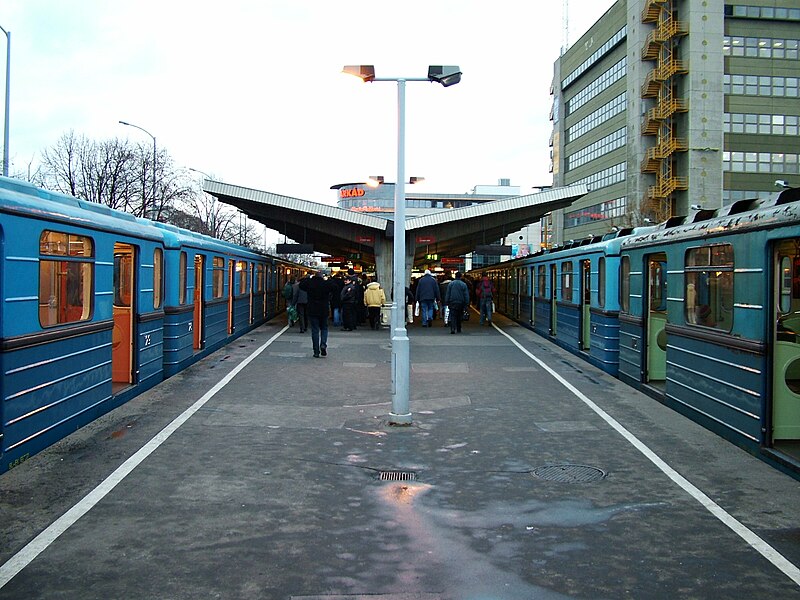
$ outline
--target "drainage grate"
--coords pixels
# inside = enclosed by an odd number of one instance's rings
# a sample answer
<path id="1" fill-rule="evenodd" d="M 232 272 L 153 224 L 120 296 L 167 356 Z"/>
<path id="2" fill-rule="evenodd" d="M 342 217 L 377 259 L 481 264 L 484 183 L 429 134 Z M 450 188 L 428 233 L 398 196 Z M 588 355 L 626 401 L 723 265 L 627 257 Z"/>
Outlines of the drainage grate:
<path id="1" fill-rule="evenodd" d="M 607 475 L 604 471 L 596 467 L 581 465 L 565 464 L 567 465 L 549 465 L 536 468 L 531 473 L 535 476 L 541 479 L 563 483 L 585 483 L 597 481 L 602 479 Z"/>
<path id="2" fill-rule="evenodd" d="M 415 472 L 396 471 L 380 471 L 378 479 L 382 481 L 416 481 L 417 475 Z"/>

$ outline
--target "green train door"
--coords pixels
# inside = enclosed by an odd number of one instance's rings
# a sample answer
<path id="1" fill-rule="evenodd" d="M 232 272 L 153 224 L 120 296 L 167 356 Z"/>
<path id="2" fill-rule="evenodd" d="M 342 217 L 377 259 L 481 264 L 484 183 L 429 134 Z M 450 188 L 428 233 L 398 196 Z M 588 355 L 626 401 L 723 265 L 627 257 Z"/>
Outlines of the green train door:
<path id="1" fill-rule="evenodd" d="M 800 239 L 782 241 L 776 245 L 772 254 L 773 269 L 772 324 L 773 355 L 772 360 L 772 426 L 771 430 L 773 446 L 779 449 L 800 452 Z"/>
<path id="2" fill-rule="evenodd" d="M 661 253 L 648 256 L 647 260 L 648 270 L 647 287 L 646 324 L 645 379 L 645 383 L 657 383 L 664 382 L 666 378 L 666 354 L 667 292 L 667 260 L 665 254 Z"/>

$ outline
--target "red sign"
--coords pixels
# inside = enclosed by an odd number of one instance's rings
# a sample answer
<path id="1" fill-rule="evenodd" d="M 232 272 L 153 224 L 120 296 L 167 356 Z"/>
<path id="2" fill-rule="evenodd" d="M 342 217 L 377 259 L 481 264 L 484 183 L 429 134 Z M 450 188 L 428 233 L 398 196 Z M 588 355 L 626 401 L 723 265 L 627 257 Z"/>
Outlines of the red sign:
<path id="1" fill-rule="evenodd" d="M 340 189 L 340 197 L 345 198 L 360 197 L 365 195 L 365 191 L 362 189 L 355 188 L 357 189 Z"/>
<path id="2" fill-rule="evenodd" d="M 342 263 L 346 261 L 345 257 L 341 256 L 332 256 L 327 258 L 323 259 L 325 263 Z"/>
<path id="3" fill-rule="evenodd" d="M 434 243 L 436 242 L 436 238 L 434 236 L 428 235 L 426 236 L 417 236 L 416 238 L 416 242 L 420 244 L 427 244 Z"/>
<path id="4" fill-rule="evenodd" d="M 374 243 L 374 236 L 364 235 L 359 235 L 361 236 L 356 236 L 356 242 L 359 243 Z"/>
<path id="5" fill-rule="evenodd" d="M 460 257 L 456 257 L 454 258 L 441 258 L 440 263 L 443 265 L 452 265 L 463 264 L 465 261 L 465 259 Z"/>

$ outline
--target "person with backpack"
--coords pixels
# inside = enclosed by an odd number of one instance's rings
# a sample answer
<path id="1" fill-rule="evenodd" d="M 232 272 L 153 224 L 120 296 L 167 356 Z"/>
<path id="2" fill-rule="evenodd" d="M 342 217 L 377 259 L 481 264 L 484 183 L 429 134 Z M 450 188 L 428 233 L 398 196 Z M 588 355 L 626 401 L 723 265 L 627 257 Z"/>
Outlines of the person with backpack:
<path id="1" fill-rule="evenodd" d="M 293 326 L 297 319 L 297 314 L 293 302 L 293 292 L 294 294 L 293 286 L 296 280 L 294 276 L 292 276 L 285 285 L 282 291 L 282 295 L 285 300 L 287 311 L 289 326 Z"/>
<path id="2" fill-rule="evenodd" d="M 478 295 L 480 306 L 480 324 L 483 325 L 485 319 L 490 325 L 492 324 L 493 304 L 493 294 L 496 292 L 494 286 L 487 276 L 483 276 L 483 277 L 476 287 L 476 294 Z"/>

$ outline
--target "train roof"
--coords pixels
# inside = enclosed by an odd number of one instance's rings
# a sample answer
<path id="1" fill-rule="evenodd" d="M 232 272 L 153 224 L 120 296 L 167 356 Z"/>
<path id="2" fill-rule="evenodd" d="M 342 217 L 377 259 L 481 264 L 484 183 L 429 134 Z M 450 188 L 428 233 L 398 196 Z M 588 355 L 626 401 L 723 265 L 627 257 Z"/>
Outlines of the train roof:
<path id="1" fill-rule="evenodd" d="M 800 224 L 800 188 L 789 188 L 768 199 L 748 199 L 735 202 L 716 210 L 702 209 L 692 211 L 688 215 L 672 217 L 652 230 L 645 232 L 636 232 L 625 239 L 622 244 L 624 249 L 642 245 L 687 238 L 709 237 L 739 231 L 770 228 L 793 223 Z"/>

